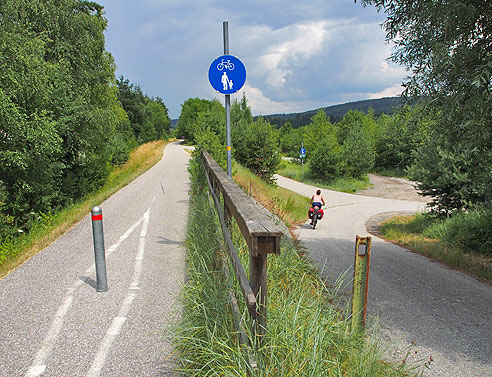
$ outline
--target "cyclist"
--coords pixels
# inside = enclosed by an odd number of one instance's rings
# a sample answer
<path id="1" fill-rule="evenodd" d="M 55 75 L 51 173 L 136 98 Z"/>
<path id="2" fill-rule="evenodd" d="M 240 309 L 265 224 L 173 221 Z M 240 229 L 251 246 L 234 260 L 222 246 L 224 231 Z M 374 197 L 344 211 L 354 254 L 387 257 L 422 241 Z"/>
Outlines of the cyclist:
<path id="1" fill-rule="evenodd" d="M 321 194 L 321 190 L 318 189 L 315 195 L 313 195 L 310 201 L 312 208 L 316 207 L 317 206 L 320 210 L 323 204 L 324 206 L 325 204 L 325 202 L 323 197 Z M 311 219 L 311 224 L 312 226 L 313 222 Z"/>
<path id="2" fill-rule="evenodd" d="M 318 206 L 319 208 L 323 207 L 321 206 L 326 204 L 325 203 L 323 196 L 321 194 L 321 190 L 318 189 L 315 195 L 313 195 L 310 201 L 311 204 L 313 208 L 316 206 Z"/>

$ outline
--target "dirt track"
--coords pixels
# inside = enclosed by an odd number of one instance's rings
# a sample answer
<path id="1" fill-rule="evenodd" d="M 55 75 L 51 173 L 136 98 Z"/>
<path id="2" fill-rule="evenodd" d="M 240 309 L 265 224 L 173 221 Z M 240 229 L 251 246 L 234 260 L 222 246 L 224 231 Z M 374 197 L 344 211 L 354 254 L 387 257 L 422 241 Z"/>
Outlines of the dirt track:
<path id="1" fill-rule="evenodd" d="M 411 201 L 428 203 L 432 200 L 428 197 L 424 197 L 418 194 L 415 186 L 415 182 L 402 178 L 385 177 L 372 174 L 368 174 L 371 184 L 371 188 L 357 192 L 356 194 L 373 197 L 378 197 Z"/>

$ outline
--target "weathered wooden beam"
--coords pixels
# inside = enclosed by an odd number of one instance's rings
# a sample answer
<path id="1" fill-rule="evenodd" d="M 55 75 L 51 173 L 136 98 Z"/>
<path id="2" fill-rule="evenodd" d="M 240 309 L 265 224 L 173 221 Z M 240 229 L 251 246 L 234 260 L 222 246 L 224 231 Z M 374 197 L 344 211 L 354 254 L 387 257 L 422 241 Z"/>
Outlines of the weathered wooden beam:
<path id="1" fill-rule="evenodd" d="M 215 187 L 216 184 L 223 196 L 225 205 L 235 219 L 244 237 L 253 256 L 268 253 L 274 253 L 278 255 L 280 252 L 280 242 L 282 233 L 271 219 L 263 213 L 259 211 L 249 196 L 245 194 L 241 188 L 227 175 L 205 150 L 202 155 Z"/>

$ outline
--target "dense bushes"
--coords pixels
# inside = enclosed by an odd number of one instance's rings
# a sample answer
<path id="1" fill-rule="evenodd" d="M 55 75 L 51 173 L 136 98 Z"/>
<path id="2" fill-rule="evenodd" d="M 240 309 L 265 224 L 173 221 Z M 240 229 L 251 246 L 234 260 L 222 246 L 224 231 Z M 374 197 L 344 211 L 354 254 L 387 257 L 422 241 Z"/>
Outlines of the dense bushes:
<path id="1" fill-rule="evenodd" d="M 102 8 L 98 4 L 72 0 L 65 0 L 60 2 L 22 1 L 4 1 L 0 7 L 0 123 L 2 128 L 0 135 L 0 173 L 3 189 L 4 215 L 14 217 L 15 224 L 20 226 L 28 222 L 32 212 L 37 213 L 54 209 L 85 194 L 103 181 L 109 172 L 108 165 L 111 158 L 110 141 L 118 126 L 114 113 L 118 106 L 115 94 L 110 85 L 114 75 L 113 59 L 104 49 L 104 31 L 106 22 L 102 15 Z"/>
<path id="2" fill-rule="evenodd" d="M 261 118 L 249 124 L 243 132 L 243 138 L 236 142 L 234 156 L 237 161 L 252 171 L 264 180 L 268 181 L 272 179 L 278 168 L 280 162 L 279 147 L 279 140 L 278 131 L 267 122 Z"/>
<path id="3" fill-rule="evenodd" d="M 307 152 L 306 162 L 309 162 L 313 178 L 331 180 L 341 176 L 360 178 L 374 169 L 375 157 L 375 134 L 376 122 L 371 113 L 367 115 L 357 111 L 349 111 L 340 122 L 333 124 L 328 120 L 324 111 L 319 110 L 312 119 L 311 124 L 294 130 L 285 125 L 281 130 L 281 149 L 292 156 L 297 156 L 302 143 Z"/>
<path id="4" fill-rule="evenodd" d="M 41 214 L 56 211 L 90 193 L 104 182 L 113 166 L 127 161 L 129 153 L 137 144 L 165 137 L 170 124 L 164 104 L 161 99 L 153 100 L 136 91 L 127 81 L 121 81 L 127 88 L 118 88 L 114 77 L 115 65 L 112 57 L 105 49 L 104 31 L 108 22 L 103 16 L 103 7 L 93 2 L 77 0 L 44 1 L 36 0 L 5 0 L 0 3 L 0 243 L 4 244 L 8 238 L 28 229 L 38 220 Z M 121 105 L 130 95 L 140 96 L 144 123 L 137 125 Z"/>
<path id="5" fill-rule="evenodd" d="M 364 5 L 373 4 L 380 11 L 386 13 L 387 19 L 383 24 L 388 42 L 395 43 L 390 60 L 405 67 L 409 73 L 403 84 L 406 95 L 424 102 L 423 112 L 434 114 L 433 124 L 428 133 L 428 138 L 416 149 L 410 176 L 419 182 L 419 188 L 426 194 L 435 197 L 433 205 L 436 212 L 442 214 L 458 213 L 488 203 L 492 200 L 492 173 L 491 169 L 492 153 L 492 49 L 490 41 L 492 37 L 492 2 L 479 0 L 457 0 L 449 2 L 430 1 L 424 2 L 389 0 L 361 0 Z"/>
<path id="6" fill-rule="evenodd" d="M 490 225 L 492 222 L 492 212 L 491 208 L 481 208 L 462 212 L 456 213 L 451 217 L 442 220 L 438 219 L 433 221 L 432 225 L 426 227 L 423 233 L 431 237 L 440 239 L 443 244 L 451 248 L 457 249 L 467 253 L 492 256 L 492 229 Z"/>
<path id="7" fill-rule="evenodd" d="M 403 172 L 414 163 L 417 156 L 416 152 L 419 147 L 429 140 L 429 134 L 432 127 L 435 114 L 419 104 L 413 107 L 407 106 L 401 108 L 392 116 L 384 114 L 377 119 L 371 110 L 366 114 L 359 111 L 350 111 L 338 122 L 333 124 L 328 120 L 324 111 L 320 110 L 313 116 L 310 125 L 294 129 L 287 123 L 280 128 L 281 151 L 292 157 L 297 157 L 302 143 L 307 152 L 306 162 L 310 164 L 311 170 L 315 172 L 317 178 L 331 180 L 343 176 L 347 177 L 360 178 L 372 171 L 384 170 L 388 169 Z"/>
<path id="8" fill-rule="evenodd" d="M 251 170 L 267 181 L 271 181 L 278 168 L 280 161 L 280 154 L 279 134 L 277 129 L 261 118 L 254 122 L 245 97 L 240 102 L 236 101 L 231 105 L 231 125 L 232 155 L 237 161 Z M 224 169 L 226 162 L 226 140 L 225 109 L 217 100 L 212 101 L 190 98 L 183 104 L 177 130 L 178 136 L 183 136 L 190 142 L 197 144 L 197 153 L 205 148 Z"/>

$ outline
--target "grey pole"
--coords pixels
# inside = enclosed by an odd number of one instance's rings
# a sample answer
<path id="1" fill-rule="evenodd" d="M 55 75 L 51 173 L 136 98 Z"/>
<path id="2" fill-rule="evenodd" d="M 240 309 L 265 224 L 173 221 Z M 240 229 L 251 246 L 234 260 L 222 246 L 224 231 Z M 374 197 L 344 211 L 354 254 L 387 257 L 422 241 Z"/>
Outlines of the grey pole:
<path id="1" fill-rule="evenodd" d="M 108 291 L 106 270 L 105 254 L 104 239 L 103 230 L 102 211 L 100 207 L 96 206 L 91 210 L 92 220 L 92 224 L 94 247 L 95 258 L 96 276 L 96 290 L 100 292 Z"/>
<path id="2" fill-rule="evenodd" d="M 231 145 L 231 135 L 230 112 L 230 95 L 226 94 L 225 97 L 226 122 L 226 139 L 227 161 L 227 173 L 229 177 L 232 177 L 232 168 Z M 223 24 L 224 51 L 224 55 L 229 55 L 229 44 L 228 25 L 228 21 L 224 21 Z"/>
<path id="3" fill-rule="evenodd" d="M 301 180 L 303 180 L 303 160 L 305 159 L 301 158 Z M 301 150 L 303 147 L 303 142 L 301 142 Z"/>

